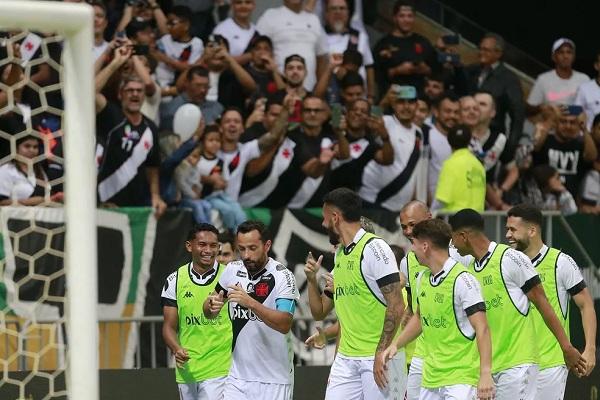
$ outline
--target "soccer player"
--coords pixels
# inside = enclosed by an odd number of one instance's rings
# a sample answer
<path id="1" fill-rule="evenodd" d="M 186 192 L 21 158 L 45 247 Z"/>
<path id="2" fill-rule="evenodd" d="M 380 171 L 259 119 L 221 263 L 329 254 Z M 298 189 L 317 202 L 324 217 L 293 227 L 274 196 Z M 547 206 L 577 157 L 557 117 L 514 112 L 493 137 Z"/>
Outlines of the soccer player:
<path id="1" fill-rule="evenodd" d="M 268 238 L 267 227 L 260 221 L 246 221 L 238 226 L 236 240 L 238 252 L 241 260 L 231 262 L 215 287 L 215 292 L 206 299 L 203 306 L 204 315 L 209 318 L 214 318 L 222 312 L 225 300 L 228 300 L 229 314 L 233 329 L 233 350 L 232 363 L 224 390 L 224 400 L 240 399 L 285 400 L 292 400 L 294 371 L 290 329 L 292 325 L 295 303 L 299 298 L 293 273 L 284 266 L 268 256 L 272 242 Z"/>
<path id="2" fill-rule="evenodd" d="M 165 342 L 175 356 L 177 367 L 175 371 L 181 400 L 208 400 L 221 398 L 231 359 L 231 345 L 232 331 L 226 310 L 216 314 L 214 321 L 208 321 L 199 310 L 198 304 L 212 292 L 216 282 L 222 276 L 225 266 L 217 263 L 216 258 L 219 247 L 218 238 L 219 231 L 211 224 L 200 224 L 191 229 L 185 244 L 187 250 L 192 255 L 192 261 L 180 267 L 167 278 L 161 295 L 162 299 L 164 321 L 162 333 Z"/>
<path id="3" fill-rule="evenodd" d="M 486 317 L 485 306 L 480 287 L 474 276 L 468 272 L 466 268 L 449 257 L 448 253 L 451 231 L 447 223 L 438 219 L 428 219 L 416 224 L 412 230 L 412 249 L 418 260 L 428 268 L 418 276 L 414 294 L 417 299 L 415 313 L 402 332 L 385 351 L 384 356 L 389 359 L 402 347 L 412 341 L 422 332 L 422 338 L 427 354 L 424 360 L 422 386 L 419 399 L 426 400 L 464 399 L 469 400 L 482 399 L 492 399 L 494 395 L 494 386 L 491 374 L 491 339 Z"/>
<path id="4" fill-rule="evenodd" d="M 404 354 L 393 360 L 390 370 L 389 385 L 384 366 L 383 352 L 391 342 L 397 330 L 404 308 L 400 287 L 400 278 L 394 255 L 386 242 L 361 228 L 360 218 L 362 209 L 361 199 L 356 193 L 346 188 L 340 188 L 332 191 L 325 196 L 323 208 L 323 226 L 329 233 L 330 237 L 340 242 L 335 254 L 334 271 L 335 288 L 334 293 L 334 302 L 342 333 L 338 351 L 331 369 L 325 399 L 332 400 L 352 398 L 379 399 L 389 399 L 393 397 L 403 397 L 406 379 Z"/>
<path id="5" fill-rule="evenodd" d="M 568 367 L 577 371 L 585 371 L 585 362 L 578 351 L 571 344 L 561 324 L 547 299 L 539 276 L 531 262 L 524 254 L 509 247 L 489 240 L 484 232 L 484 221 L 481 215 L 472 209 L 463 209 L 448 219 L 452 228 L 452 242 L 461 255 L 470 254 L 476 258 L 469 266 L 469 270 L 481 284 L 485 301 L 487 316 L 492 336 L 493 360 L 492 372 L 496 386 L 498 400 L 531 399 L 535 398 L 539 359 L 538 342 L 535 331 L 534 315 L 530 311 L 530 302 L 540 311 L 544 321 L 560 345 L 562 353 Z"/>
<path id="6" fill-rule="evenodd" d="M 589 376 L 595 366 L 596 318 L 593 300 L 577 265 L 571 257 L 557 249 L 548 247 L 542 240 L 542 228 L 543 218 L 540 210 L 532 205 L 522 204 L 510 209 L 507 214 L 506 237 L 511 247 L 523 252 L 530 258 L 540 277 L 549 301 L 568 337 L 569 334 L 569 305 L 571 296 L 580 311 L 586 345 L 582 355 L 586 362 L 584 376 Z M 543 400 L 555 398 L 563 399 L 568 373 L 560 346 L 545 324 L 539 312 L 533 309 L 536 332 L 536 340 L 540 352 L 539 369 L 536 399 Z"/>

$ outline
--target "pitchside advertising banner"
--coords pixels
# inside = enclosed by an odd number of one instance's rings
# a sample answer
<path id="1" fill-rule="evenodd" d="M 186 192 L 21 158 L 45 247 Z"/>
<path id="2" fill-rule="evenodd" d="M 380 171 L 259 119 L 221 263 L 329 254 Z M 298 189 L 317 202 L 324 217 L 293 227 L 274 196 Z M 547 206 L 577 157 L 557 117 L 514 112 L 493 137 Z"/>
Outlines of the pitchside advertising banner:
<path id="1" fill-rule="evenodd" d="M 64 362 L 59 350 L 66 340 L 63 329 L 56 329 L 42 322 L 63 317 L 65 288 L 65 272 L 63 268 L 64 230 L 64 214 L 61 208 L 1 207 L 0 212 L 1 243 L 0 248 L 0 309 L 5 312 L 7 322 L 17 324 L 31 319 L 41 322 L 31 325 L 25 338 L 7 335 L 7 340 L 0 340 L 0 355 L 14 354 L 20 344 L 29 350 L 39 352 L 41 367 L 51 369 Z M 184 246 L 187 234 L 193 223 L 190 213 L 184 210 L 170 210 L 158 220 L 146 208 L 98 209 L 98 310 L 101 321 L 117 318 L 161 315 L 160 294 L 166 277 L 179 266 L 190 260 Z M 263 209 L 247 210 L 249 218 L 259 219 L 268 224 L 274 237 L 271 256 L 286 264 L 294 273 L 302 296 L 295 315 L 309 317 L 310 313 L 307 303 L 306 284 L 303 266 L 308 252 L 324 256 L 323 266 L 330 271 L 333 264 L 332 247 L 323 228 L 320 209 L 271 211 Z M 160 326 L 152 333 L 150 324 L 112 324 L 100 325 L 101 355 L 101 368 L 133 367 L 135 358 L 140 358 L 142 366 L 152 366 L 151 357 L 155 354 L 156 366 L 168 366 L 166 351 L 160 337 Z M 298 361 L 305 364 L 328 364 L 334 351 L 321 352 L 317 355 L 306 350 L 303 342 L 315 328 L 299 320 L 294 328 L 294 345 Z M 396 214 L 374 211 L 365 213 L 374 223 L 376 233 L 391 243 L 407 246 L 399 226 Z M 597 225 L 577 216 L 569 220 L 597 264 L 600 259 L 600 251 L 595 234 L 585 233 Z M 554 245 L 572 254 L 582 267 L 587 267 L 560 230 L 554 228 Z M 584 274 L 595 297 L 600 297 L 600 287 L 591 269 L 584 269 Z M 576 342 L 583 343 L 578 314 L 573 312 L 574 321 L 572 334 Z M 10 369 L 19 369 L 16 357 L 9 365 Z M 86 260 L 82 260 L 76 268 L 85 268 Z"/>

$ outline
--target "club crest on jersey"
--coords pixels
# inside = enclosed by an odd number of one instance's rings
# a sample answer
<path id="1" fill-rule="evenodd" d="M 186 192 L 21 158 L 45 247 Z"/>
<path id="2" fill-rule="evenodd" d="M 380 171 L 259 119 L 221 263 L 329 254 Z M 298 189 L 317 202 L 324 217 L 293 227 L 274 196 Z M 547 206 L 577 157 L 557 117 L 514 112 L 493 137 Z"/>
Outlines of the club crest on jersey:
<path id="1" fill-rule="evenodd" d="M 259 297 L 267 297 L 269 293 L 269 287 L 268 283 L 264 282 L 260 282 L 255 286 L 254 290 L 255 294 Z"/>

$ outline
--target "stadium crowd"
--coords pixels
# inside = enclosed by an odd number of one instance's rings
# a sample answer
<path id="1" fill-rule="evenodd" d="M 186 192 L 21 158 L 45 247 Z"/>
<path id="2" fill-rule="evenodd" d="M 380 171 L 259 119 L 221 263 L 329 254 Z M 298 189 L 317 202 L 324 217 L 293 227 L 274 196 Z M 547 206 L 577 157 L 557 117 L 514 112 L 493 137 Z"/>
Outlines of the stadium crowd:
<path id="1" fill-rule="evenodd" d="M 464 66 L 458 52 L 461 38 L 454 34 L 443 35 L 434 43 L 414 31 L 415 11 L 411 1 L 397 1 L 393 9 L 394 29 L 372 46 L 364 25 L 362 2 L 343 0 L 284 0 L 282 6 L 268 9 L 253 24 L 256 0 L 206 1 L 130 0 L 126 2 L 91 0 L 94 11 L 94 44 L 97 142 L 98 198 L 100 206 L 154 206 L 158 217 L 168 207 L 192 208 L 196 222 L 209 222 L 212 210 L 218 210 L 226 227 L 234 230 L 245 218 L 243 208 L 302 208 L 320 206 L 323 195 L 338 186 L 358 191 L 366 206 L 398 212 L 409 200 L 420 199 L 436 209 L 455 211 L 463 208 L 503 210 L 522 202 L 565 213 L 600 213 L 600 165 L 597 146 L 600 141 L 600 74 L 592 79 L 573 69 L 575 42 L 562 37 L 549 46 L 555 68 L 539 76 L 526 99 L 518 77 L 503 62 L 504 40 L 492 32 L 481 37 L 478 63 Z M 62 202 L 62 150 L 60 73 L 57 68 L 63 47 L 59 39 L 32 32 L 5 32 L 0 57 L 10 61 L 1 65 L 0 114 L 0 204 L 36 205 Z M 594 66 L 600 72 L 600 54 Z"/>

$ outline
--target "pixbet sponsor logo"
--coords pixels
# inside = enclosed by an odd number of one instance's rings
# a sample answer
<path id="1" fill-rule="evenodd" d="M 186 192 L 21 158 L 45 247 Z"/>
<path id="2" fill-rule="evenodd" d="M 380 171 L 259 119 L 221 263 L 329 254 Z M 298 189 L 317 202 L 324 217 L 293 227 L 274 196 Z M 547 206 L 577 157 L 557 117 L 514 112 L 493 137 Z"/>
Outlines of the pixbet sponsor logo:
<path id="1" fill-rule="evenodd" d="M 232 309 L 232 319 L 242 319 L 254 321 L 258 321 L 262 322 L 262 321 L 252 310 L 242 307 L 238 304 L 236 304 Z"/>
<path id="2" fill-rule="evenodd" d="M 335 289 L 335 294 L 336 300 L 341 297 L 346 296 L 351 296 L 360 295 L 361 292 L 359 287 L 355 284 L 351 284 L 353 285 L 346 285 L 336 286 Z"/>
<path id="3" fill-rule="evenodd" d="M 220 325 L 222 322 L 222 316 L 220 315 L 213 319 L 208 319 L 202 314 L 197 315 L 193 314 L 185 315 L 185 322 L 187 326 L 199 326 L 216 325 Z"/>

